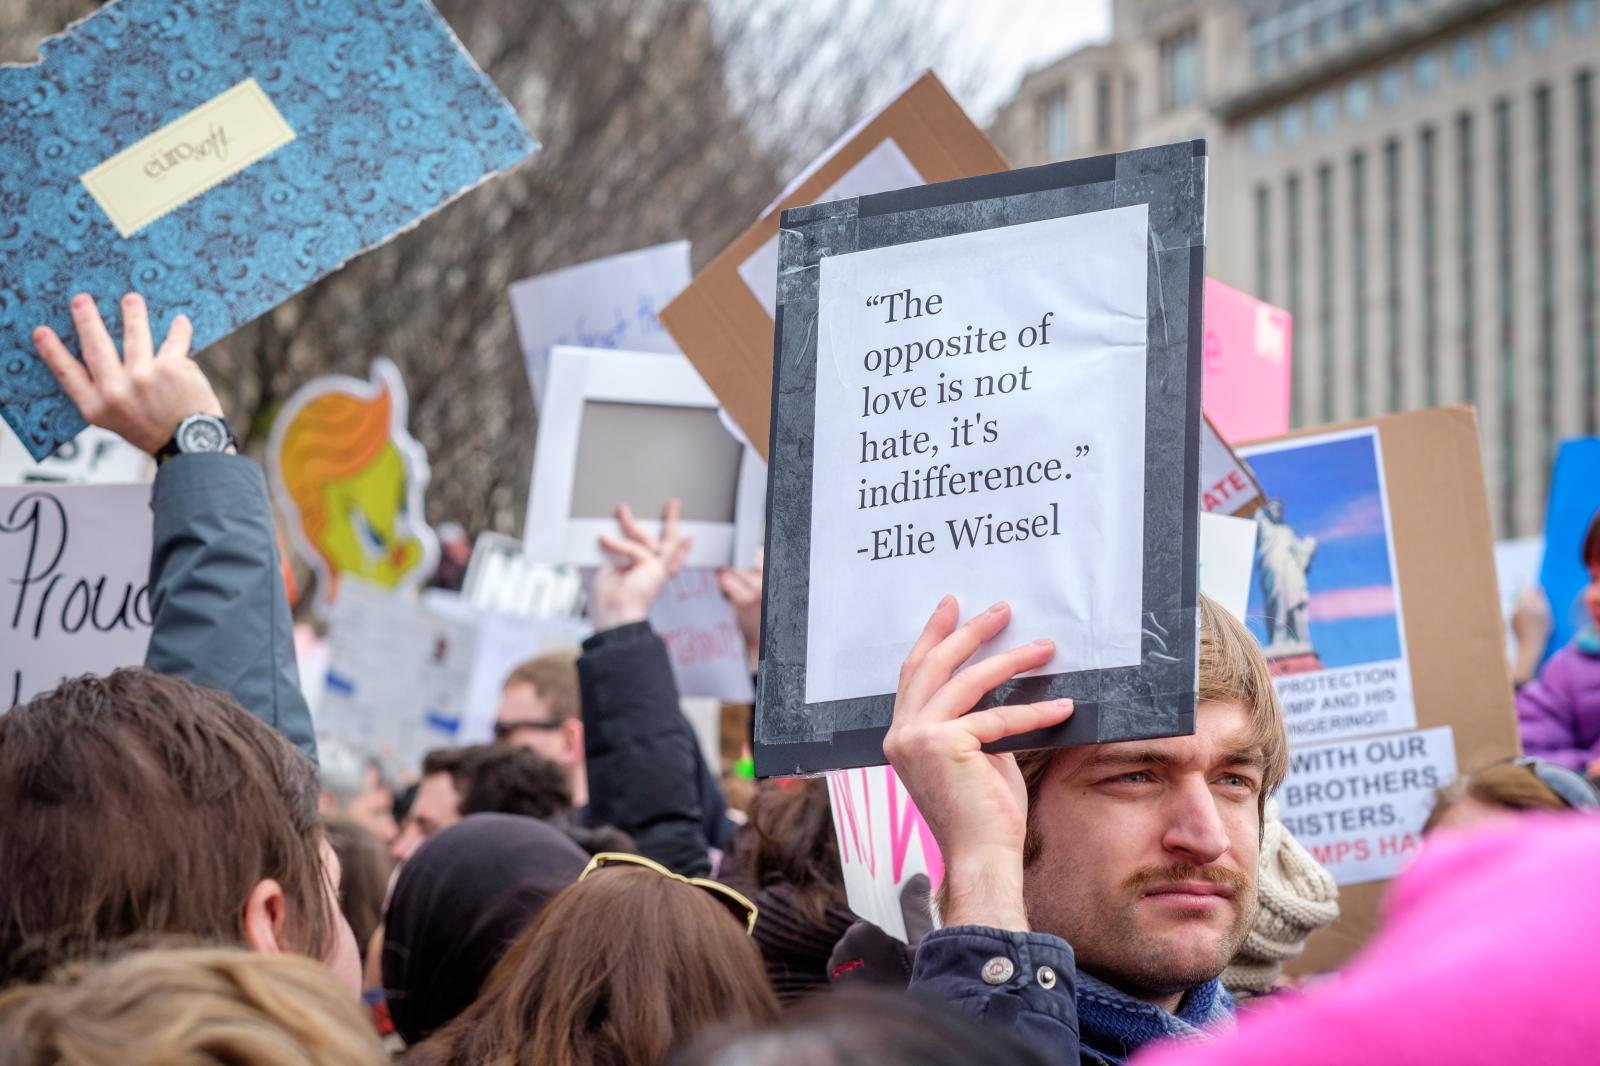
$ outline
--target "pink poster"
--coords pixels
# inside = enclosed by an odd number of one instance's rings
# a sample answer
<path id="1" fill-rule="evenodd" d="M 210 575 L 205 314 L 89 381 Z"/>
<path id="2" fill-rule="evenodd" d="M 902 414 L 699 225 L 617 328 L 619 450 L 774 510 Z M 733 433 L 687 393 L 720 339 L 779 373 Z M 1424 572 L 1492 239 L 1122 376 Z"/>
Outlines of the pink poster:
<path id="1" fill-rule="evenodd" d="M 1225 440 L 1232 443 L 1278 436 L 1288 432 L 1292 321 L 1289 313 L 1207 277 L 1204 290 L 1203 409 Z"/>

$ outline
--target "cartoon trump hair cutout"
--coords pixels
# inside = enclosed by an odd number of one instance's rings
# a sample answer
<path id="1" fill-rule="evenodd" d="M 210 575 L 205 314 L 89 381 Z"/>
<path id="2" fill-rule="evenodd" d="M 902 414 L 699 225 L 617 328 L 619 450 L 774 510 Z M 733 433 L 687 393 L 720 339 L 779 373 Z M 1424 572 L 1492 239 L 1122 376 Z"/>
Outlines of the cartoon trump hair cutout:
<path id="1" fill-rule="evenodd" d="M 431 475 L 424 450 L 406 431 L 407 394 L 397 366 L 385 358 L 373 361 L 370 381 L 339 375 L 315 379 L 295 391 L 276 420 L 268 448 L 274 490 L 288 520 L 290 540 L 317 574 L 316 612 L 324 615 L 336 596 L 340 576 L 349 575 L 377 586 L 394 589 L 420 586 L 432 573 L 438 560 L 438 539 L 425 522 L 422 497 Z"/>

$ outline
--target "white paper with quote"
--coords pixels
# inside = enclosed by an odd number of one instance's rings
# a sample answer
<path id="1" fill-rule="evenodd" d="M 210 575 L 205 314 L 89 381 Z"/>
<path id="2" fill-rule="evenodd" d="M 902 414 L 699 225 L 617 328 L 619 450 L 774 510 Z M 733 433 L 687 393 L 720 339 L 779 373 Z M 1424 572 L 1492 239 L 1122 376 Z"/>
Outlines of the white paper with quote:
<path id="1" fill-rule="evenodd" d="M 966 615 L 1004 598 L 1014 609 L 1010 635 L 1050 636 L 1058 645 L 1049 673 L 1136 665 L 1139 661 L 1143 523 L 1147 206 L 1136 205 L 834 256 L 821 260 L 809 625 L 813 639 L 806 677 L 807 703 L 893 693 L 901 660 L 941 594 L 953 593 Z"/>

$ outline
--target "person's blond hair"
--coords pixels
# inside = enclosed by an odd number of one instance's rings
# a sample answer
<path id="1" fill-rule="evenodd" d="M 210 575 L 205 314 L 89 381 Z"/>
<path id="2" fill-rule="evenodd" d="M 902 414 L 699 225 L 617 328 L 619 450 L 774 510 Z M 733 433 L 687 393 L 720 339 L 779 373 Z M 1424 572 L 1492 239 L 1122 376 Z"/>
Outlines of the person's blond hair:
<path id="1" fill-rule="evenodd" d="M 1266 801 L 1282 782 L 1288 770 L 1288 743 L 1282 707 L 1263 653 L 1247 627 L 1208 596 L 1199 595 L 1198 703 L 1238 704 L 1247 712 L 1252 727 L 1248 743 L 1262 754 L 1262 785 L 1258 807 L 1264 812 Z M 1034 821 L 1038 792 L 1047 771 L 1060 749 L 1047 749 L 1020 753 L 1017 760 L 1027 789 L 1029 821 L 1024 857 L 1029 864 L 1038 856 L 1040 844 Z"/>
<path id="2" fill-rule="evenodd" d="M 575 649 L 559 649 L 519 663 L 506 677 L 501 690 L 516 684 L 529 684 L 538 696 L 548 702 L 554 722 L 580 717 L 580 696 L 577 663 L 580 653 Z"/>
<path id="3" fill-rule="evenodd" d="M 60 1066 L 382 1066 L 388 1062 L 374 1028 L 357 1001 L 323 965 L 293 954 L 264 955 L 231 948 L 164 948 L 127 955 L 110 963 L 69 966 L 48 983 L 15 988 L 0 995 L 0 1058 L 9 1063 Z"/>

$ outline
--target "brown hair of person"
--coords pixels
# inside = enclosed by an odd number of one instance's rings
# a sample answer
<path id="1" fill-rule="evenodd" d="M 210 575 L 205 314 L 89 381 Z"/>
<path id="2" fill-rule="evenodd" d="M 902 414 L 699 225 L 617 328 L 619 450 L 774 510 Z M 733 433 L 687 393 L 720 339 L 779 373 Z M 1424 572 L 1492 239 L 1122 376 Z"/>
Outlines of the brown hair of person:
<path id="1" fill-rule="evenodd" d="M 1506 761 L 1490 765 L 1472 773 L 1459 776 L 1449 785 L 1438 791 L 1434 806 L 1423 827 L 1424 834 L 1434 829 L 1449 809 L 1462 800 L 1469 797 L 1483 804 L 1512 811 L 1569 811 L 1569 805 L 1539 779 L 1531 767 Z"/>
<path id="2" fill-rule="evenodd" d="M 373 935 L 382 924 L 382 914 L 393 865 L 385 848 L 371 832 L 346 817 L 331 815 L 323 819 L 328 841 L 339 859 L 342 873 L 339 889 L 340 908 L 351 928 L 359 949 L 365 953 Z"/>
<path id="3" fill-rule="evenodd" d="M 336 921 L 324 892 L 317 776 L 311 760 L 224 694 L 147 670 L 134 668 L 69 680 L 0 717 L 0 898 L 0 984 L 37 981 L 61 963 L 98 956 L 129 936 L 173 934 L 219 943 L 240 943 L 246 905 L 253 888 L 268 878 L 280 884 L 287 901 L 283 937 L 299 952 L 317 956 L 331 940 Z"/>
<path id="4" fill-rule="evenodd" d="M 559 894 L 504 954 L 471 1008 L 405 1057 L 408 1066 L 608 1066 L 615 1063 L 660 1063 L 673 1047 L 717 1024 L 767 1025 L 779 1017 L 778 1003 L 766 977 L 760 953 L 741 922 L 708 891 L 639 867 L 604 866 Z"/>
<path id="5" fill-rule="evenodd" d="M 580 701 L 577 665 L 578 653 L 570 649 L 547 653 L 521 663 L 513 669 L 504 682 L 503 689 L 519 683 L 531 685 L 538 696 L 549 703 L 553 722 L 579 717 Z"/>
<path id="6" fill-rule="evenodd" d="M 70 966 L 50 983 L 16 988 L 0 996 L 0 1060 L 20 1066 L 168 1066 L 172 1064 L 227 1064 L 231 1066 L 381 1066 L 388 1061 L 372 1025 L 357 1002 L 322 964 L 298 956 L 258 954 L 230 948 L 168 948 L 133 953 L 110 963 Z"/>
<path id="7" fill-rule="evenodd" d="M 1288 745 L 1283 711 L 1265 659 L 1256 641 L 1244 624 L 1207 596 L 1199 596 L 1198 703 L 1231 703 L 1241 705 L 1251 720 L 1250 744 L 1261 751 L 1263 759 L 1259 808 L 1263 813 L 1266 800 L 1281 784 L 1288 770 Z M 1024 852 L 1024 865 L 1030 865 L 1038 856 L 1043 843 L 1034 820 L 1039 789 L 1059 749 L 1028 751 L 1017 757 L 1027 791 L 1029 815 Z"/>
<path id="8" fill-rule="evenodd" d="M 847 907 L 826 779 L 819 778 L 763 785 L 757 792 L 749 809 L 750 842 L 742 854 L 742 875 L 757 890 L 780 884 L 792 885 L 798 910 L 816 926 L 825 926 L 827 909 Z"/>
<path id="9" fill-rule="evenodd" d="M 1585 567 L 1600 567 L 1600 511 L 1597 511 L 1591 520 L 1585 535 L 1581 552 L 1581 561 Z"/>

